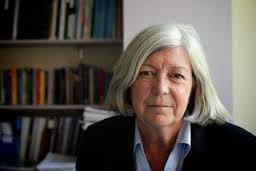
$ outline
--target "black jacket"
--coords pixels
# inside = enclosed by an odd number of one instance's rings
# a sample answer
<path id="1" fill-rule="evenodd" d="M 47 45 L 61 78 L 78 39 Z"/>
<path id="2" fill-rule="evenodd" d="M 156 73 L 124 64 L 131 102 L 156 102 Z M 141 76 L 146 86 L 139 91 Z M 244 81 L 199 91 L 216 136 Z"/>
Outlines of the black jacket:
<path id="1" fill-rule="evenodd" d="M 191 149 L 184 161 L 182 169 L 184 171 L 205 171 L 212 170 L 216 171 L 223 170 L 256 170 L 256 137 L 243 129 L 230 123 L 226 123 L 224 124 L 212 124 L 204 127 L 196 124 L 191 124 Z M 135 121 L 133 117 L 116 116 L 97 123 L 89 127 L 83 134 L 81 138 L 76 166 L 77 171 L 132 171 L 134 166 L 133 163 L 133 155 L 134 135 Z"/>

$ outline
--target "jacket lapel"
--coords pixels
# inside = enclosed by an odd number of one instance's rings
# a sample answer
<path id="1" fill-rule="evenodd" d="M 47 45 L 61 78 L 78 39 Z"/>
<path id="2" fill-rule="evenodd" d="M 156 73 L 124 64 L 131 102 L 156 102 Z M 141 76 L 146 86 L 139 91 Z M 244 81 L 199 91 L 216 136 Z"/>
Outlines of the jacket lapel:
<path id="1" fill-rule="evenodd" d="M 120 125 L 120 129 L 117 132 L 118 141 L 111 142 L 114 144 L 108 144 L 106 150 L 109 150 L 104 154 L 106 154 L 105 159 L 106 163 L 105 164 L 105 170 L 114 171 L 121 171 L 119 170 L 126 171 L 133 171 L 133 152 L 134 136 L 134 132 L 135 124 L 134 117 L 129 117 L 125 119 L 125 122 L 122 122 L 122 125 Z M 109 148 L 110 145 L 113 148 Z"/>
<path id="2" fill-rule="evenodd" d="M 204 129 L 200 126 L 195 124 L 191 124 L 191 147 L 190 151 L 184 161 L 182 169 L 184 171 L 198 170 L 196 171 L 203 170 L 209 170 L 209 167 L 207 163 L 206 162 L 208 157 L 208 153 L 209 147 L 208 149 L 209 141 L 208 137 L 207 139 L 207 134 L 205 129 Z"/>

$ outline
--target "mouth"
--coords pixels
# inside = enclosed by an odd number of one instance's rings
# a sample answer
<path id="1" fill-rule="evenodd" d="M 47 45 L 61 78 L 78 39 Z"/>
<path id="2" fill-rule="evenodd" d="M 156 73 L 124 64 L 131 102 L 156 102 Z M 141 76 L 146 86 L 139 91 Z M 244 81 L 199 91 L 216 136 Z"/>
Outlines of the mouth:
<path id="1" fill-rule="evenodd" d="M 148 105 L 148 107 L 157 108 L 173 108 L 173 106 L 171 105 L 157 104 L 151 104 L 153 105 Z"/>

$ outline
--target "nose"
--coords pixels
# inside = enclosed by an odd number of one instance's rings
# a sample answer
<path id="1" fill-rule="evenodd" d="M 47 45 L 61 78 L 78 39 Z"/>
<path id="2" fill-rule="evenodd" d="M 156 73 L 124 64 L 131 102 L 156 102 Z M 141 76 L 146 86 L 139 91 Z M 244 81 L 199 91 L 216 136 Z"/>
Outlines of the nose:
<path id="1" fill-rule="evenodd" d="M 161 75 L 157 77 L 157 80 L 156 78 L 153 86 L 152 89 L 152 94 L 156 96 L 163 96 L 169 94 L 170 88 L 169 84 L 170 84 L 168 79 L 165 75 Z"/>

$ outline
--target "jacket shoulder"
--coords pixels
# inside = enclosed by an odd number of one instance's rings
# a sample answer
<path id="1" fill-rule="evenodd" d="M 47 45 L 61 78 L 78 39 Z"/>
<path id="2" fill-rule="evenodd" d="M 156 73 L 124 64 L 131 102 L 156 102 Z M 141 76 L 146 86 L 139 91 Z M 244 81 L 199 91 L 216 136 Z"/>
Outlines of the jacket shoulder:
<path id="1" fill-rule="evenodd" d="M 103 120 L 91 125 L 87 128 L 88 130 L 97 132 L 110 133 L 121 131 L 124 129 L 127 129 L 127 127 L 132 127 L 134 124 L 134 118 L 132 117 L 128 117 L 120 115 L 117 115 Z"/>
<path id="2" fill-rule="evenodd" d="M 108 145 L 112 146 L 118 142 L 120 140 L 127 139 L 127 138 L 131 139 L 133 137 L 134 131 L 134 118 L 132 117 L 128 117 L 120 115 L 118 115 L 103 120 L 98 122 L 91 125 L 85 130 L 83 130 L 82 134 L 81 139 L 88 142 L 92 142 L 94 145 L 103 146 L 108 146 Z"/>
<path id="3" fill-rule="evenodd" d="M 193 168 L 192 170 L 235 170 L 240 167 L 245 168 L 242 170 L 247 170 L 246 168 L 254 167 L 254 158 L 250 157 L 256 154 L 256 137 L 252 134 L 246 130 L 242 128 L 231 123 L 226 123 L 220 124 L 215 123 L 204 126 L 195 124 L 191 124 L 191 148 L 189 153 L 184 162 L 184 170 L 190 170 Z M 213 160 L 218 165 L 212 165 Z M 222 169 L 218 167 L 222 165 Z M 208 167 L 211 165 L 211 168 Z"/>
<path id="4" fill-rule="evenodd" d="M 123 166 L 131 167 L 132 163 L 131 152 L 134 133 L 134 117 L 127 117 L 119 115 L 117 116 L 111 117 L 91 125 L 87 129 L 82 132 L 78 149 L 78 156 L 76 166 L 77 171 L 90 170 L 112 170 L 110 171 L 118 170 L 122 170 Z"/>
<path id="5" fill-rule="evenodd" d="M 231 123 L 225 122 L 227 123 L 220 124 L 216 123 L 210 124 L 206 126 L 201 126 L 194 124 L 192 124 L 191 128 L 192 139 L 196 140 L 195 143 L 202 142 L 202 141 L 208 145 L 204 145 L 211 148 L 215 150 L 215 152 L 224 150 L 225 151 L 230 151 L 232 154 L 234 149 L 236 149 L 236 152 L 240 153 L 244 153 L 248 152 L 248 154 L 254 152 L 256 152 L 256 136 L 244 129 L 238 126 Z"/>
<path id="6" fill-rule="evenodd" d="M 216 123 L 206 126 L 206 127 L 212 136 L 217 136 L 224 139 L 224 140 L 228 140 L 233 141 L 239 143 L 247 142 L 248 141 L 255 140 L 256 137 L 251 133 L 243 128 L 240 127 L 231 123 L 227 122 L 226 122 L 222 124 L 218 124 Z"/>

